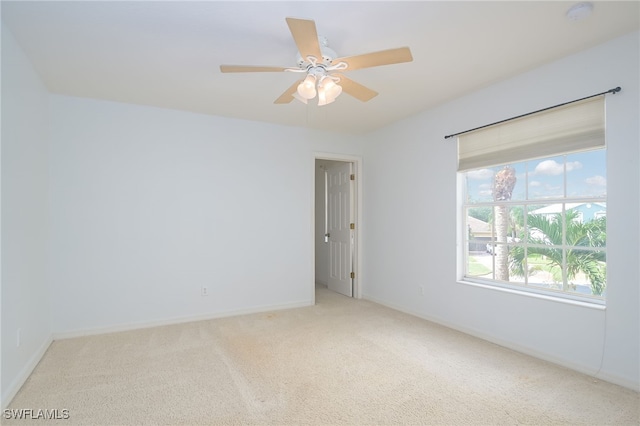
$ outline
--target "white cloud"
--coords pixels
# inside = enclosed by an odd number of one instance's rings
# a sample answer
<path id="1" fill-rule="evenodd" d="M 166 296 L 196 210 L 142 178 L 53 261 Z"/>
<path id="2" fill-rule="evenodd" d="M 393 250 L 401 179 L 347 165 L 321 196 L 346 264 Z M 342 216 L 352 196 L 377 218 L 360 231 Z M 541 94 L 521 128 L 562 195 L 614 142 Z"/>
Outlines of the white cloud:
<path id="1" fill-rule="evenodd" d="M 476 170 L 467 172 L 467 177 L 474 180 L 483 180 L 490 179 L 493 177 L 494 173 L 491 169 L 479 169 L 481 170 Z"/>
<path id="2" fill-rule="evenodd" d="M 606 178 L 602 176 L 598 175 L 584 179 L 587 184 L 595 186 L 602 187 L 606 186 Z"/>
<path id="3" fill-rule="evenodd" d="M 570 171 L 581 169 L 582 167 L 582 163 L 581 163 L 577 161 L 573 162 L 568 162 L 566 166 L 567 168 L 567 172 L 572 172 Z"/>
<path id="4" fill-rule="evenodd" d="M 542 175 L 551 175 L 549 176 L 559 175 L 564 172 L 564 168 L 562 163 L 559 163 L 554 160 L 546 160 L 539 163 L 536 167 L 533 174 Z M 566 168 L 567 172 L 578 169 L 582 168 L 582 164 L 577 161 L 573 162 L 566 162 Z"/>
<path id="5" fill-rule="evenodd" d="M 541 186 L 541 182 L 537 181 L 530 181 L 529 183 L 530 187 L 537 187 Z"/>

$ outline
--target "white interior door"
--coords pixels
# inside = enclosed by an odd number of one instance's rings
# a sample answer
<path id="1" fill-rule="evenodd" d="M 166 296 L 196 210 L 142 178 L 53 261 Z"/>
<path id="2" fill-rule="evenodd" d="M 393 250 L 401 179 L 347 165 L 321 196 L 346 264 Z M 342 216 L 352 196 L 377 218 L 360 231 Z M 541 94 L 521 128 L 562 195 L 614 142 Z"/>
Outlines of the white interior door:
<path id="1" fill-rule="evenodd" d="M 327 168 L 326 172 L 327 198 L 327 227 L 329 250 L 329 267 L 328 288 L 350 297 L 353 296 L 352 262 L 353 252 L 353 232 L 350 225 L 353 221 L 353 212 L 351 195 L 352 185 L 351 176 L 353 164 L 345 162 L 336 162 Z"/>

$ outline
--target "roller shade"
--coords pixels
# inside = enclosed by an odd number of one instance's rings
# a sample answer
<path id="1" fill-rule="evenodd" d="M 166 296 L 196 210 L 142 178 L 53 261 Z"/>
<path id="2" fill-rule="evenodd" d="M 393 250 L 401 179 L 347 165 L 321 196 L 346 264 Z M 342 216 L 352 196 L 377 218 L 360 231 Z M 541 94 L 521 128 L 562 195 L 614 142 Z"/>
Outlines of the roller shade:
<path id="1" fill-rule="evenodd" d="M 463 134 L 458 136 L 458 171 L 464 171 L 521 161 L 529 159 L 604 147 L 605 143 L 605 115 L 604 94 L 591 98 L 526 116 Z"/>

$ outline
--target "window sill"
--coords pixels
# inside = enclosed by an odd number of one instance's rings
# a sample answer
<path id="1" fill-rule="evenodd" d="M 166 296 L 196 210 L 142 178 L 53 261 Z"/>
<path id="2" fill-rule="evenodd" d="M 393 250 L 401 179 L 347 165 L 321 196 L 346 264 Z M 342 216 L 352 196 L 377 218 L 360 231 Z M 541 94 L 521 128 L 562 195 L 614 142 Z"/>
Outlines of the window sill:
<path id="1" fill-rule="evenodd" d="M 538 293 L 531 291 L 526 291 L 495 285 L 486 284 L 458 279 L 457 282 L 459 284 L 496 291 L 513 294 L 521 296 L 545 300 L 558 303 L 588 308 L 603 311 L 607 309 L 605 303 L 591 302 L 571 299 Z"/>

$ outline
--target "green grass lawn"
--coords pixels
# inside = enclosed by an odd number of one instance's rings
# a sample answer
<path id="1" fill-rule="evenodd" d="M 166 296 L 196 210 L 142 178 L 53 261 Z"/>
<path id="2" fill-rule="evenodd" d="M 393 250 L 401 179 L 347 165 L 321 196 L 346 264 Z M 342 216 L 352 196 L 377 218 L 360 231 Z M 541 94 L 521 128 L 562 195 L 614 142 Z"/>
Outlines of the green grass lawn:
<path id="1" fill-rule="evenodd" d="M 562 282 L 562 270 L 558 266 L 553 264 L 543 256 L 536 255 L 534 256 L 529 256 L 527 259 L 527 263 L 530 273 L 536 273 L 533 271 L 541 271 L 546 272 L 552 275 L 555 282 Z"/>
<path id="2" fill-rule="evenodd" d="M 473 276 L 480 276 L 488 274 L 492 271 L 490 269 L 481 263 L 474 257 L 470 255 L 469 260 L 468 271 L 468 275 Z"/>

